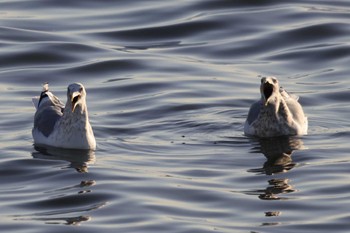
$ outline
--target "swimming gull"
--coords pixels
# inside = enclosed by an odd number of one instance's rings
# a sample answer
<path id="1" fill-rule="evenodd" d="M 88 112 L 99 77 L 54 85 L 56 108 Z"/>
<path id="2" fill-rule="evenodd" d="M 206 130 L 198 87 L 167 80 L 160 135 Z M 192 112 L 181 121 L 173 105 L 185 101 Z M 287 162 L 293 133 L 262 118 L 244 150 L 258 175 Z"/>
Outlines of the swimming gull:
<path id="1" fill-rule="evenodd" d="M 246 122 L 245 121 L 244 131 L 246 135 L 262 137 L 288 136 L 295 135 L 302 135 L 307 134 L 308 124 L 307 118 L 304 114 L 302 107 L 298 101 L 298 97 L 288 93 L 280 86 L 278 80 L 274 77 L 263 77 L 261 80 L 260 93 L 261 91 L 261 99 L 253 104 L 250 108 Z"/>
<path id="2" fill-rule="evenodd" d="M 84 86 L 79 83 L 73 83 L 68 86 L 67 93 L 67 99 L 66 106 L 54 95 L 49 91 L 48 84 L 44 84 L 40 97 L 34 97 L 33 101 L 36 111 L 34 118 L 34 125 L 32 132 L 35 145 L 43 145 L 61 148 L 74 149 L 89 149 L 94 150 L 96 147 L 96 143 L 92 128 L 89 122 L 86 100 L 86 92 Z"/>

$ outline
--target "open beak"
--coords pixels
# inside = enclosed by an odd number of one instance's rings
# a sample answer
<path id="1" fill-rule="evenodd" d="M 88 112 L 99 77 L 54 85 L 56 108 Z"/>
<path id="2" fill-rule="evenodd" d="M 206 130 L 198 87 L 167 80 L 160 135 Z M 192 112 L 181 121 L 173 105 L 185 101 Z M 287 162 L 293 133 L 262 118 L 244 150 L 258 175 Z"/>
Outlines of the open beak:
<path id="1" fill-rule="evenodd" d="M 264 84 L 263 82 L 261 89 L 262 87 L 262 92 L 265 100 L 265 104 L 263 105 L 267 106 L 269 101 L 269 99 L 271 96 L 274 90 L 274 88 L 273 84 L 268 83 L 270 82 L 265 82 Z"/>
<path id="2" fill-rule="evenodd" d="M 73 95 L 72 93 L 71 97 L 72 111 L 73 113 L 77 105 L 79 100 L 80 100 L 81 94 L 80 92 L 73 92 Z"/>

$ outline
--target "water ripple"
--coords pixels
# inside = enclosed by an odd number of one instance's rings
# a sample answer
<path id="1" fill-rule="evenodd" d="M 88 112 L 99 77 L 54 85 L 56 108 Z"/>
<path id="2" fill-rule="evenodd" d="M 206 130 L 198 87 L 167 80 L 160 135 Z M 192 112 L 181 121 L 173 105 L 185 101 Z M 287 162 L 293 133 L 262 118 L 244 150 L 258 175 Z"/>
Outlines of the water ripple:
<path id="1" fill-rule="evenodd" d="M 341 0 L 316 2 L 312 1 L 227 1 L 223 0 L 185 1 L 55 1 L 0 1 L 0 113 L 1 140 L 0 181 L 1 228 L 5 231 L 28 232 L 61 232 L 65 231 L 104 232 L 301 232 L 313 230 L 319 232 L 343 232 L 348 225 L 348 145 L 350 128 L 347 106 L 349 97 L 349 2 Z M 65 103 L 67 84 L 80 81 L 86 86 L 89 115 L 99 147 L 93 152 L 34 147 L 31 135 L 34 111 L 30 98 L 40 94 L 43 82 L 49 82 L 51 90 Z M 300 101 L 309 119 L 309 134 L 304 136 L 259 140 L 243 136 L 243 125 L 250 105 L 260 97 L 259 85 L 260 77 L 274 74 L 289 92 L 300 96 Z"/>

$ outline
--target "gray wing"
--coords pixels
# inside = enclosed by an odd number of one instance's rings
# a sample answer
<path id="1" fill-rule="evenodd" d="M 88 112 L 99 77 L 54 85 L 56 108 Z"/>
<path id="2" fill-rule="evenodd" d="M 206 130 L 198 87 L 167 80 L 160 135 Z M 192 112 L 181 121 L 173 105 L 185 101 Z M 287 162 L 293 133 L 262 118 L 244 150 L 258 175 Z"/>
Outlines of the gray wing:
<path id="1" fill-rule="evenodd" d="M 63 109 L 58 106 L 47 106 L 38 109 L 34 117 L 34 129 L 36 129 L 40 132 L 47 137 L 51 134 L 57 121 L 61 118 Z"/>
<path id="2" fill-rule="evenodd" d="M 247 120 L 247 121 L 249 125 L 254 121 L 256 120 L 260 112 L 262 104 L 262 101 L 260 100 L 252 104 L 248 113 Z"/>
<path id="3" fill-rule="evenodd" d="M 41 132 L 44 136 L 48 137 L 53 131 L 56 123 L 61 117 L 63 115 L 64 105 L 58 98 L 49 91 L 48 87 L 48 83 L 43 84 L 43 90 L 41 93 L 40 97 L 36 97 L 32 99 L 33 103 L 37 110 L 34 117 L 34 124 L 33 133 L 37 131 Z"/>
<path id="4" fill-rule="evenodd" d="M 298 101 L 299 97 L 300 96 L 296 96 L 298 95 L 288 93 L 283 87 L 280 87 L 280 93 L 285 100 L 289 99 L 290 98 L 296 100 L 294 101 Z"/>
<path id="5" fill-rule="evenodd" d="M 60 109 L 63 113 L 63 109 L 65 108 L 64 102 L 63 104 L 57 97 L 53 95 L 51 99 L 53 105 L 59 108 L 60 108 Z"/>
<path id="6" fill-rule="evenodd" d="M 285 101 L 289 109 L 293 116 L 293 118 L 294 120 L 302 125 L 303 125 L 305 121 L 305 116 L 302 107 L 298 101 L 299 97 L 295 95 L 291 94 L 290 94 L 287 92 L 282 88 L 281 89 L 281 94 Z"/>

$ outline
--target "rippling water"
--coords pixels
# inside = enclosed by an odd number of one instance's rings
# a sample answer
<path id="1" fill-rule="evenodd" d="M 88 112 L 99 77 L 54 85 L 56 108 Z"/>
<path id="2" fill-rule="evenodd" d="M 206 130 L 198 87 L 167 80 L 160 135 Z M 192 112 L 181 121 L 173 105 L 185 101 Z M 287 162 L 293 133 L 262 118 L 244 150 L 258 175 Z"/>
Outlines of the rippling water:
<path id="1" fill-rule="evenodd" d="M 349 159 L 350 118 L 349 111 L 350 5 L 349 1 L 228 1 L 224 0 L 156 1 L 56 1 L 29 0 L 25 1 L 0 1 L 0 134 L 0 182 L 1 230 L 8 232 L 283 232 L 347 232 L 350 226 Z M 64 101 L 67 84 L 81 81 L 87 89 L 90 118 L 99 147 L 94 153 L 34 147 L 31 133 L 34 111 L 30 98 L 39 94 L 43 82 L 49 82 L 52 91 Z M 243 126 L 249 107 L 259 96 L 259 78 L 265 75 L 275 75 L 287 90 L 300 96 L 300 100 L 309 119 L 309 136 L 263 140 L 250 139 L 243 135 Z"/>

